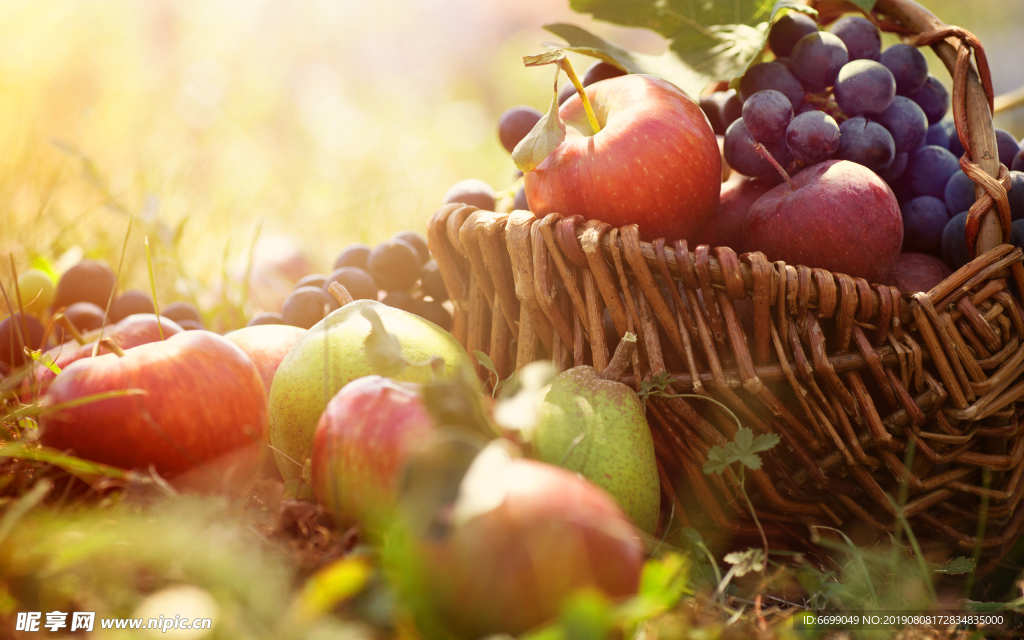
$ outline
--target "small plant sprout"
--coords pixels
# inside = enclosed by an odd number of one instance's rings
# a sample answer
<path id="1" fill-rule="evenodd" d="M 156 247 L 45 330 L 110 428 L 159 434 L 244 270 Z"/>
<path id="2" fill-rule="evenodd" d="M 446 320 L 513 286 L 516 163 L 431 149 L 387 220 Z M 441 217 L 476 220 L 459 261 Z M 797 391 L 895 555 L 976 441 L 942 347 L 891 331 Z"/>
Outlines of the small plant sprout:
<path id="1" fill-rule="evenodd" d="M 741 576 L 752 570 L 762 571 L 766 568 L 769 549 L 767 538 L 753 505 L 745 489 L 745 469 L 756 470 L 761 469 L 762 461 L 758 453 L 772 449 L 781 441 L 776 434 L 762 434 L 755 436 L 751 429 L 740 426 L 736 433 L 732 442 L 728 442 L 724 445 L 715 445 L 708 451 L 708 458 L 703 469 L 705 474 L 709 475 L 713 473 L 722 474 L 733 465 L 738 463 L 738 484 L 753 519 L 761 535 L 764 547 L 763 551 L 752 549 L 727 555 L 724 559 L 733 565 L 718 589 L 722 589 L 733 575 Z"/>

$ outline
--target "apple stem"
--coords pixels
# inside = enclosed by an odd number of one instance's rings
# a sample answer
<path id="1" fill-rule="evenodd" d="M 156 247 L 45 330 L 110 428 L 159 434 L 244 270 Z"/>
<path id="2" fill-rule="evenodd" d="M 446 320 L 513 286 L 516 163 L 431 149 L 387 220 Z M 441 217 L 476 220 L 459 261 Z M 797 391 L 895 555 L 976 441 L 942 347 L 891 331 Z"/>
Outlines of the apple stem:
<path id="1" fill-rule="evenodd" d="M 789 175 L 785 170 L 768 151 L 761 143 L 755 143 L 754 147 L 756 151 L 774 167 L 792 189 L 796 191 L 797 187 Z"/>
<path id="2" fill-rule="evenodd" d="M 77 328 L 70 319 L 62 313 L 58 313 L 55 317 L 55 319 L 72 337 L 79 345 L 84 345 L 87 343 Z"/>
<path id="3" fill-rule="evenodd" d="M 583 103 L 586 114 L 595 134 L 601 130 L 591 103 L 582 84 L 574 70 L 570 60 L 567 58 L 563 58 L 561 66 L 574 86 Z"/>
<path id="4" fill-rule="evenodd" d="M 125 356 L 125 351 L 118 346 L 110 337 L 106 337 L 99 341 L 99 345 L 107 349 L 116 355 L 120 358 Z"/>
<path id="5" fill-rule="evenodd" d="M 337 282 L 332 282 L 329 287 L 329 291 L 336 299 L 340 306 L 344 306 L 354 301 L 354 299 L 344 286 Z"/>
<path id="6" fill-rule="evenodd" d="M 619 381 L 631 364 L 632 357 L 636 346 L 637 336 L 631 332 L 627 332 L 621 339 L 609 363 L 606 367 L 599 375 L 602 379 L 615 381 Z"/>

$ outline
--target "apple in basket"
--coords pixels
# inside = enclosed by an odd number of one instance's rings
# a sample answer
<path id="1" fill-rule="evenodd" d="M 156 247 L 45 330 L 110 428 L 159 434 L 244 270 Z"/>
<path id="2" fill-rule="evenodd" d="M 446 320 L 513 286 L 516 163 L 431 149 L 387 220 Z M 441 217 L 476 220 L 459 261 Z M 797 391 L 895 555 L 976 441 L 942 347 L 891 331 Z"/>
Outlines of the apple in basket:
<path id="1" fill-rule="evenodd" d="M 664 79 L 632 73 L 594 83 L 559 107 L 554 100 L 548 113 L 517 146 L 512 157 L 524 174 L 526 196 L 531 211 L 539 217 L 554 212 L 567 216 L 579 215 L 614 225 L 638 224 L 645 240 L 663 237 L 671 240 L 689 237 L 703 226 L 718 204 L 721 182 L 721 157 L 713 130 L 702 110 L 686 93 Z M 560 51 L 535 57 L 542 64 L 565 62 L 556 58 Z"/>

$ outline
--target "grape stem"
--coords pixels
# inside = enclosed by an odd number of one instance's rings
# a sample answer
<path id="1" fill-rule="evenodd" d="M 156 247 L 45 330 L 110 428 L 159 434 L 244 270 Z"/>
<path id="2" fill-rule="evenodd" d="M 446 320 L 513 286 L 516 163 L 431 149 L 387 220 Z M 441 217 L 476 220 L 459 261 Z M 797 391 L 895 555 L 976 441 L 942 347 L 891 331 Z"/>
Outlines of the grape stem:
<path id="1" fill-rule="evenodd" d="M 591 103 L 582 84 L 574 70 L 570 60 L 564 57 L 561 61 L 561 66 L 572 83 L 581 99 L 588 119 L 595 134 L 599 132 L 601 128 L 597 120 Z"/>
<path id="2" fill-rule="evenodd" d="M 786 182 L 794 191 L 797 187 L 787 172 L 776 160 L 766 148 L 760 143 L 755 143 L 754 147 L 757 152 L 773 166 Z"/>

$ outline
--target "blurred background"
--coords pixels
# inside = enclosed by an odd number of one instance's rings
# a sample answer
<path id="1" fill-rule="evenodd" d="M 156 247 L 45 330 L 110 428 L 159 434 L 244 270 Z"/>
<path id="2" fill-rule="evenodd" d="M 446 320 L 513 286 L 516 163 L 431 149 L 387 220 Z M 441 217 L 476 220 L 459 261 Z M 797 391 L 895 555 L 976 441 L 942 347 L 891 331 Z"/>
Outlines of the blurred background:
<path id="1" fill-rule="evenodd" d="M 84 254 L 118 264 L 130 211 L 137 216 L 126 255 L 123 285 L 148 288 L 142 236 L 153 242 L 157 285 L 162 294 L 200 298 L 238 279 L 254 237 L 293 236 L 317 271 L 325 270 L 338 250 L 353 240 L 374 243 L 405 227 L 421 231 L 448 187 L 461 178 L 481 178 L 500 190 L 512 184 L 514 166 L 496 138 L 496 119 L 507 106 L 529 104 L 544 109 L 550 100 L 550 70 L 524 69 L 520 57 L 542 51 L 542 42 L 555 39 L 540 28 L 545 23 L 570 20 L 624 46 L 652 54 L 664 50 L 664 43 L 653 33 L 604 25 L 571 12 L 565 0 L 412 0 L 275 2 L 266 0 L 99 0 L 77 3 L 50 0 L 0 2 L 0 253 L 5 258 L 0 277 L 10 282 L 9 253 L 20 270 L 40 261 L 57 270 Z M 1024 85 L 1020 49 L 1024 34 L 1024 0 L 924 0 L 934 13 L 975 33 L 986 46 L 997 94 Z M 1024 109 L 998 117 L 996 125 L 1024 137 Z M 949 82 L 936 59 L 928 52 L 933 73 Z M 581 73 L 591 60 L 575 59 Z"/>

